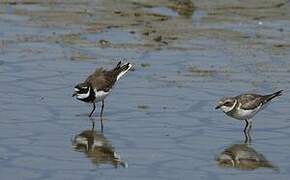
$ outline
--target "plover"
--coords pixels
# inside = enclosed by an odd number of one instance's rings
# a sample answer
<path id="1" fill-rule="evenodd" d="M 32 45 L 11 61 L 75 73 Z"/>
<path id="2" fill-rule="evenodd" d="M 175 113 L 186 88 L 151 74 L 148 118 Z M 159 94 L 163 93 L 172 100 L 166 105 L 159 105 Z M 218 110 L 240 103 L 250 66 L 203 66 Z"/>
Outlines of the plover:
<path id="1" fill-rule="evenodd" d="M 117 168 L 117 167 L 121 166 L 127 169 L 128 165 L 125 161 L 122 160 L 120 155 L 118 154 L 113 146 L 109 140 L 105 137 L 103 133 L 93 130 L 84 130 L 84 131 L 77 135 L 72 139 L 72 144 L 75 150 L 80 152 L 84 152 L 87 156 L 91 160 L 93 164 L 99 165 L 104 164 L 110 164 Z"/>
<path id="2" fill-rule="evenodd" d="M 244 132 L 249 131 L 251 128 L 251 118 L 257 113 L 261 110 L 274 98 L 282 95 L 282 90 L 279 91 L 268 95 L 250 94 L 242 94 L 238 96 L 234 97 L 226 97 L 221 99 L 216 107 L 216 109 L 221 109 L 224 113 L 233 118 L 240 120 L 244 120 L 246 121 L 246 125 L 244 129 Z"/>
<path id="3" fill-rule="evenodd" d="M 224 150 L 216 159 L 218 163 L 218 166 L 222 168 L 234 168 L 244 170 L 254 170 L 260 168 L 269 168 L 274 170 L 275 171 L 279 171 L 279 168 L 275 166 L 269 161 L 266 158 L 263 154 L 257 151 L 252 147 L 247 144 L 234 144 Z"/>
<path id="4" fill-rule="evenodd" d="M 128 63 L 122 65 L 120 61 L 115 68 L 114 68 L 110 70 L 105 70 L 102 68 L 97 68 L 94 73 L 89 76 L 83 83 L 77 84 L 74 88 L 74 92 L 72 96 L 76 96 L 77 99 L 88 103 L 92 103 L 93 105 L 93 109 L 89 115 L 89 117 L 91 117 L 94 111 L 96 106 L 95 103 L 101 101 L 102 103 L 101 111 L 100 116 L 101 118 L 103 115 L 104 103 L 104 99 L 108 96 L 112 89 L 116 81 L 117 82 L 132 66 L 132 64 Z"/>

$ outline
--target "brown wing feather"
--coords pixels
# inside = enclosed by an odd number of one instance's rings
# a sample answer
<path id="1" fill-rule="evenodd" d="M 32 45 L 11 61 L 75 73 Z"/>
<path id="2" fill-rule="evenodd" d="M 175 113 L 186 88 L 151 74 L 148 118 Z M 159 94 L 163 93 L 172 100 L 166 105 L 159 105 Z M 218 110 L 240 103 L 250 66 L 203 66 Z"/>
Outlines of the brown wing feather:
<path id="1" fill-rule="evenodd" d="M 111 89 L 113 86 L 116 80 L 116 77 L 112 76 L 111 75 L 112 72 L 111 71 L 107 71 L 101 68 L 100 69 L 96 69 L 96 71 L 87 78 L 85 82 L 86 82 L 90 83 L 93 88 L 99 90 L 107 91 Z"/>
<path id="2" fill-rule="evenodd" d="M 264 102 L 263 97 L 263 96 L 256 94 L 244 94 L 242 95 L 241 95 L 237 97 L 238 101 L 242 104 L 241 107 L 241 108 L 246 110 L 253 109 L 257 108 L 259 106 Z"/>
<path id="3" fill-rule="evenodd" d="M 115 83 L 117 79 L 117 76 L 123 71 L 127 70 L 129 67 L 129 63 L 125 64 L 126 65 L 121 66 L 121 60 L 114 69 L 108 70 L 104 70 L 103 68 L 99 68 L 95 70 L 95 72 L 88 77 L 85 82 L 89 83 L 95 89 L 99 90 L 108 91 L 112 88 Z"/>
<path id="4" fill-rule="evenodd" d="M 265 100 L 265 102 L 269 102 L 270 101 L 274 98 L 282 95 L 283 90 L 279 90 L 281 91 L 278 91 L 274 93 L 263 96 Z"/>

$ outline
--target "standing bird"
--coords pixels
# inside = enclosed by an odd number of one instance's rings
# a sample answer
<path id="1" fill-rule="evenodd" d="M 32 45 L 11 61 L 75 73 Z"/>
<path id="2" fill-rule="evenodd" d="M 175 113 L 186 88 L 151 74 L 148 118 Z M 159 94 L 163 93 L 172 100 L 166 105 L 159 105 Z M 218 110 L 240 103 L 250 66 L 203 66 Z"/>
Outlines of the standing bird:
<path id="1" fill-rule="evenodd" d="M 261 110 L 274 98 L 282 95 L 282 90 L 279 91 L 269 95 L 249 94 L 242 94 L 238 96 L 234 97 L 226 97 L 221 99 L 215 109 L 219 109 L 220 108 L 224 113 L 233 118 L 240 120 L 244 120 L 246 121 L 246 125 L 244 129 L 245 133 L 249 131 L 251 127 L 251 123 L 252 123 L 250 119 L 258 112 Z"/>
<path id="2" fill-rule="evenodd" d="M 96 106 L 95 103 L 101 101 L 102 101 L 102 104 L 100 116 L 101 118 L 103 115 L 104 103 L 104 99 L 108 96 L 112 89 L 116 81 L 118 81 L 132 66 L 133 65 L 129 63 L 122 65 L 120 61 L 114 69 L 110 70 L 105 70 L 102 68 L 97 68 L 94 73 L 89 76 L 83 83 L 77 84 L 74 88 L 74 92 L 72 96 L 72 97 L 76 96 L 77 99 L 88 103 L 92 103 L 93 105 L 93 109 L 89 115 L 89 117 L 91 117 L 94 111 Z"/>

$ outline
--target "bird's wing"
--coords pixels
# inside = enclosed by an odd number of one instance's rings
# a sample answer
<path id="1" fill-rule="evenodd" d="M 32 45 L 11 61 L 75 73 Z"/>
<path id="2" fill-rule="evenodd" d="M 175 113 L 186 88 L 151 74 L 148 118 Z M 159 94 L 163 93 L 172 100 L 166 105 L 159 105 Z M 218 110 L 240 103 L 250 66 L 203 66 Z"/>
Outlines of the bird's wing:
<path id="1" fill-rule="evenodd" d="M 97 90 L 102 90 L 107 92 L 108 91 L 112 88 L 116 80 L 117 79 L 111 76 L 109 71 L 103 70 L 105 69 L 99 68 L 101 69 L 95 69 L 97 70 L 86 79 L 86 82 L 90 83 L 93 88 Z"/>
<path id="2" fill-rule="evenodd" d="M 270 101 L 274 98 L 282 95 L 283 90 L 279 90 L 281 91 L 278 91 L 274 93 L 266 95 L 263 96 L 264 100 L 266 101 L 264 102 L 269 102 Z"/>
<path id="3" fill-rule="evenodd" d="M 256 108 L 263 104 L 264 100 L 263 101 L 263 96 L 255 94 L 244 94 L 237 97 L 238 100 L 241 104 L 241 108 L 245 110 L 255 109 Z"/>

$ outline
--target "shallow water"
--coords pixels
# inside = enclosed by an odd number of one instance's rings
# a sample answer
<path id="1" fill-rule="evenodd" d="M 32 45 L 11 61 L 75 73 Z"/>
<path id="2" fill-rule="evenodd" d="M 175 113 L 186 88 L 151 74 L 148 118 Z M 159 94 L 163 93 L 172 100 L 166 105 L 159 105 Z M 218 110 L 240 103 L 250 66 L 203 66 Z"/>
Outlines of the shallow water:
<path id="1" fill-rule="evenodd" d="M 112 0 L 98 1 L 50 1 L 26 0 L 13 3 L 0 2 L 0 16 L 0 115 L 1 119 L 0 134 L 0 179 L 89 179 L 98 177 L 100 179 L 193 179 L 270 179 L 289 179 L 290 135 L 289 103 L 290 67 L 290 5 L 284 1 L 271 2 L 264 0 L 252 2 L 238 1 L 196 1 L 192 3 L 185 1 L 116 1 Z M 123 57 L 134 64 L 134 69 L 117 83 L 112 93 L 106 100 L 104 116 L 104 133 L 100 134 L 99 105 L 94 117 L 95 125 L 96 149 L 77 149 L 73 141 L 81 133 L 92 128 L 91 120 L 87 116 L 92 107 L 71 98 L 74 85 L 83 80 L 97 67 L 112 67 Z M 284 88 L 284 95 L 276 100 L 256 116 L 251 134 L 252 140 L 251 145 L 244 145 L 243 122 L 234 121 L 219 111 L 214 110 L 217 101 L 224 96 L 232 96 L 244 92 L 268 93 Z M 233 155 L 250 156 L 272 165 L 266 166 L 256 161 L 244 162 L 247 166 L 223 167 L 217 161 L 224 151 L 233 151 Z"/>

